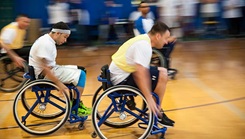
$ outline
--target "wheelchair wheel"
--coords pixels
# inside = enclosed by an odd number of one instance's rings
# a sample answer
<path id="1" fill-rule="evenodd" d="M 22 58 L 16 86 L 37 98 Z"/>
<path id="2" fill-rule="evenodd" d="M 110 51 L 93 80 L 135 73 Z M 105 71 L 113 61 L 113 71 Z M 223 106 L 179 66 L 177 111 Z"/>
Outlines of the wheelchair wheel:
<path id="1" fill-rule="evenodd" d="M 138 99 L 136 98 L 140 96 L 127 95 L 129 96 L 126 96 L 125 101 L 126 99 L 126 104 L 127 108 L 130 108 L 128 109 L 133 110 L 135 107 L 137 103 L 137 106 L 137 107 L 141 109 L 142 110 L 146 108 L 146 103 L 144 103 L 144 101 L 140 99 Z M 134 117 L 129 117 L 128 121 L 129 121 L 128 123 L 124 125 L 125 124 L 119 124 L 119 125 L 113 121 L 107 120 L 106 120 L 104 124 L 111 127 L 117 128 L 121 128 L 126 127 L 132 125 L 138 121 L 138 119 Z M 95 102 L 104 92 L 102 88 L 102 86 L 100 86 L 95 93 L 92 100 L 92 107 L 95 103 Z M 102 118 L 100 117 L 102 117 L 100 112 L 97 112 L 97 118 L 100 119 Z M 137 113 L 138 116 L 141 116 L 141 113 Z M 135 106 L 130 105 L 132 104 L 135 105 Z M 136 103 L 135 102 L 136 100 L 138 102 Z M 121 92 L 124 90 L 119 91 Z M 127 91 L 127 92 L 131 92 L 129 91 Z M 125 92 L 125 91 L 127 90 L 123 91 Z M 130 119 L 131 118 L 133 119 Z"/>
<path id="2" fill-rule="evenodd" d="M 38 118 L 45 119 L 49 119 L 56 118 L 64 114 L 66 112 L 62 110 L 58 110 L 55 112 L 49 113 L 51 112 L 46 111 L 44 115 L 44 113 L 40 113 L 40 109 L 34 109 L 31 114 L 36 117 Z M 21 100 L 23 105 L 27 112 L 28 111 L 29 111 L 33 104 L 33 101 L 37 101 L 35 100 L 36 98 L 32 96 L 29 95 L 31 94 L 28 94 L 28 91 L 26 91 L 21 94 Z M 54 87 L 44 84 L 41 83 L 44 82 L 48 82 L 52 83 L 50 81 L 44 80 L 40 81 L 42 80 L 36 80 L 30 83 L 33 84 L 28 87 L 30 88 L 26 88 L 25 86 L 26 90 L 30 89 L 34 89 L 32 88 L 34 84 L 32 83 L 36 82 L 40 83 L 37 85 L 41 87 L 40 89 L 43 87 L 41 86 L 49 86 L 51 90 L 52 89 L 56 89 Z M 40 98 L 41 96 L 44 100 L 45 96 L 45 92 L 44 92 L 40 90 Z M 49 97 L 57 97 L 52 95 Z M 44 87 L 43 89 L 45 89 Z M 33 97 L 31 98 L 29 97 Z"/>
<path id="3" fill-rule="evenodd" d="M 167 66 L 166 58 L 164 57 L 160 51 L 154 48 L 153 47 L 151 62 L 151 66 L 164 67 L 166 68 Z"/>
<path id="4" fill-rule="evenodd" d="M 21 128 L 28 133 L 35 135 L 43 135 L 50 134 L 58 130 L 67 120 L 70 114 L 70 102 L 68 97 L 65 92 L 59 92 L 57 86 L 51 82 L 46 80 L 36 80 L 26 84 L 18 93 L 14 101 L 13 110 L 15 120 L 19 126 Z"/>
<path id="5" fill-rule="evenodd" d="M 0 90 L 4 92 L 13 92 L 20 89 L 27 81 L 27 79 L 23 78 L 23 74 L 28 71 L 23 68 L 17 67 L 16 66 L 11 60 L 8 56 L 4 56 L 0 58 Z"/>
<path id="6" fill-rule="evenodd" d="M 95 102 L 98 98 L 104 91 L 103 92 L 103 87 L 101 85 L 96 91 L 94 95 L 93 94 L 92 102 L 92 106 L 93 106 Z"/>
<path id="7" fill-rule="evenodd" d="M 120 136 L 127 136 L 131 138 L 136 138 L 145 139 L 150 133 L 153 126 L 153 119 L 154 117 L 152 112 L 146 108 L 147 104 L 146 100 L 140 92 L 139 90 L 133 87 L 124 85 L 117 85 L 119 86 L 114 86 L 106 90 L 96 100 L 93 107 L 92 118 L 93 126 L 97 135 L 101 138 L 114 138 Z M 133 109 L 128 108 L 127 103 L 128 98 L 133 96 L 136 103 L 135 108 Z M 138 126 L 144 124 L 144 128 L 138 128 Z M 114 129 L 107 128 L 105 125 L 106 125 Z M 127 127 L 127 129 L 121 129 Z M 136 134 L 132 134 L 133 131 Z M 110 131 L 113 130 L 113 132 Z"/>

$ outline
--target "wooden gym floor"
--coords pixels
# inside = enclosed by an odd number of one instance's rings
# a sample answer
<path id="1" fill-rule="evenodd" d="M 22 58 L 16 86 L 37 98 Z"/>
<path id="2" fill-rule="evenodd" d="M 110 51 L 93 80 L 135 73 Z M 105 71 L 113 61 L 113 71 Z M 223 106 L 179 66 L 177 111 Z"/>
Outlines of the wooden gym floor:
<path id="1" fill-rule="evenodd" d="M 168 128 L 165 137 L 167 139 L 240 139 L 244 139 L 245 135 L 245 38 L 240 39 L 216 40 L 209 41 L 187 42 L 179 42 L 176 47 L 172 55 L 171 67 L 178 69 L 178 73 L 175 80 L 169 80 L 164 100 L 162 106 L 165 110 L 167 115 L 176 121 L 175 128 Z M 0 138 L 5 139 L 22 139 L 20 138 L 51 139 L 57 138 L 62 139 L 91 139 L 90 134 L 94 131 L 92 125 L 90 116 L 86 122 L 84 130 L 77 130 L 77 124 L 71 124 L 68 122 L 56 132 L 50 135 L 44 136 L 35 136 L 28 134 L 19 128 L 14 120 L 12 109 L 13 101 L 17 92 L 9 93 L 0 92 Z M 82 65 L 86 67 L 88 72 L 86 86 L 83 96 L 84 103 L 88 106 L 91 106 L 92 96 L 101 83 L 97 81 L 97 77 L 100 73 L 100 69 L 102 65 L 110 63 L 110 55 L 116 51 L 118 47 L 114 46 L 100 46 L 98 50 L 94 51 L 84 51 L 84 48 L 78 47 L 67 47 L 69 46 L 58 49 L 58 54 L 57 63 L 62 64 L 71 64 Z M 148 138 L 154 139 L 159 136 L 153 135 Z M 129 128 L 124 130 L 133 130 Z M 117 138 L 126 138 L 120 136 Z"/>

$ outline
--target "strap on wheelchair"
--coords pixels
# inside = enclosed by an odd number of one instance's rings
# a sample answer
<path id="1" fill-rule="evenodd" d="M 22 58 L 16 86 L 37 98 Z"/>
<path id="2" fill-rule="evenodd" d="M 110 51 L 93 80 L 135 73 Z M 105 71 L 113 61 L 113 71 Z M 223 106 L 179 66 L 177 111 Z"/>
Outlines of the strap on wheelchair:
<path id="1" fill-rule="evenodd" d="M 35 80 L 36 79 L 35 76 L 34 67 L 32 66 L 28 66 L 28 70 L 30 77 L 31 80 Z"/>
<path id="2" fill-rule="evenodd" d="M 102 65 L 101 71 L 101 75 L 100 75 L 102 79 L 106 79 L 106 81 L 102 81 L 102 84 L 103 90 L 107 90 L 106 89 L 111 87 L 112 85 L 111 81 L 110 80 L 110 75 L 109 66 L 108 65 L 104 65 L 103 67 Z"/>

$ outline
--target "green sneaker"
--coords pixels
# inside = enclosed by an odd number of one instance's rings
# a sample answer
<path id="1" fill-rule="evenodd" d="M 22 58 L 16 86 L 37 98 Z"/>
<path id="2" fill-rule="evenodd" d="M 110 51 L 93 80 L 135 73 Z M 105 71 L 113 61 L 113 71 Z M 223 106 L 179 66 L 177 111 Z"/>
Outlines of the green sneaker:
<path id="1" fill-rule="evenodd" d="M 92 108 L 89 108 L 84 105 L 82 101 L 81 101 L 79 105 L 79 108 L 84 109 L 88 111 L 92 111 Z"/>
<path id="2" fill-rule="evenodd" d="M 82 117 L 80 116 L 86 116 L 91 115 L 92 111 L 92 108 L 89 108 L 85 106 L 82 102 L 80 102 L 78 110 L 78 116 Z"/>
<path id="3" fill-rule="evenodd" d="M 80 117 L 88 116 L 91 115 L 92 111 L 90 111 L 80 108 L 78 108 L 78 114 L 76 114 Z"/>

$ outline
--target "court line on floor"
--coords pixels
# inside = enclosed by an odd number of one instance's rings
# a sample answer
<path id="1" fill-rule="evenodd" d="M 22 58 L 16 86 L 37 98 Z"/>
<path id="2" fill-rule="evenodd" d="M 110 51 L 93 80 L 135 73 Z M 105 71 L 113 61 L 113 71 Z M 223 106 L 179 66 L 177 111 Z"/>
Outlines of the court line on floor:
<path id="1" fill-rule="evenodd" d="M 188 72 L 189 73 L 185 72 L 184 71 L 184 76 L 187 77 L 190 81 L 191 79 L 191 82 L 203 90 L 204 90 L 204 92 L 214 99 L 218 101 L 225 101 L 226 99 L 220 95 L 219 94 L 219 93 L 211 88 L 207 85 L 197 78 L 188 78 L 190 76 L 191 77 L 195 77 L 192 73 Z M 241 119 L 245 120 L 245 114 L 238 108 L 232 104 L 230 103 L 220 103 L 222 104 L 228 109 L 241 118 Z"/>
<path id="2" fill-rule="evenodd" d="M 224 103 L 232 102 L 236 101 L 243 100 L 245 99 L 245 97 L 241 97 L 233 99 L 222 101 L 209 103 L 197 105 L 190 106 L 179 108 L 172 109 L 164 110 L 166 112 L 175 111 L 188 109 L 195 108 L 203 107 L 208 106 L 219 104 Z"/>

